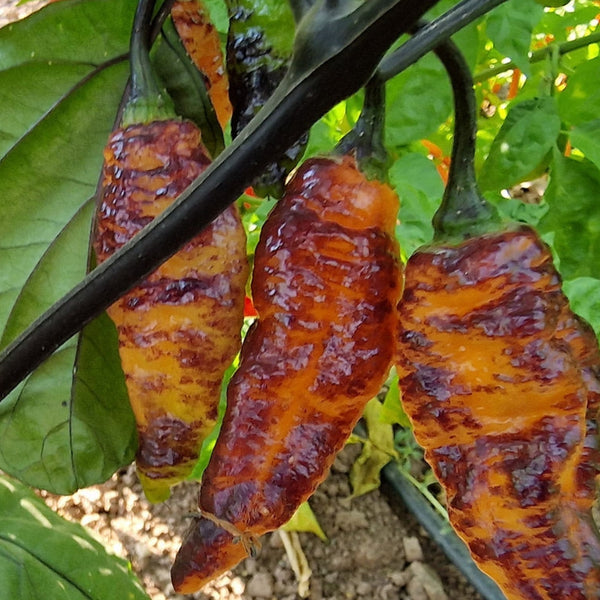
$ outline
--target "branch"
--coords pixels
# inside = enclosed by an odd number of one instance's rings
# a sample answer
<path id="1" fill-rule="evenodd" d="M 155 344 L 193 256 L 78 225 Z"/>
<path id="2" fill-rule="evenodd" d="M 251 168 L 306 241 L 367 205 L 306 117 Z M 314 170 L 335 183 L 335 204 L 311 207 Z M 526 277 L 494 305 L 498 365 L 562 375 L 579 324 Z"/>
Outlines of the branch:
<path id="1" fill-rule="evenodd" d="M 31 325 L 0 354 L 0 399 L 4 397 L 63 343 L 181 248 L 233 202 L 270 161 L 274 160 L 329 109 L 361 88 L 370 77 L 383 55 L 398 37 L 409 30 L 426 11 L 436 4 L 438 0 L 371 0 L 366 3 L 335 0 L 321 0 L 318 10 L 311 10 L 297 31 L 294 53 L 288 73 L 269 101 L 248 126 L 199 178 L 159 217 L 95 270 Z"/>
<path id="2" fill-rule="evenodd" d="M 570 41 L 558 44 L 552 43 L 545 47 L 530 53 L 529 64 L 540 62 L 556 51 L 560 56 L 583 48 L 591 44 L 600 43 L 600 31 L 596 31 L 592 33 Z M 474 83 L 480 83 L 490 78 L 519 67 L 512 61 L 499 64 L 489 68 L 474 75 Z"/>
<path id="3" fill-rule="evenodd" d="M 414 63 L 458 31 L 492 9 L 506 1 L 507 0 L 464 0 L 440 17 L 428 23 L 416 31 L 412 37 L 399 48 L 385 58 L 377 69 L 377 77 L 384 81 L 391 79 Z"/>

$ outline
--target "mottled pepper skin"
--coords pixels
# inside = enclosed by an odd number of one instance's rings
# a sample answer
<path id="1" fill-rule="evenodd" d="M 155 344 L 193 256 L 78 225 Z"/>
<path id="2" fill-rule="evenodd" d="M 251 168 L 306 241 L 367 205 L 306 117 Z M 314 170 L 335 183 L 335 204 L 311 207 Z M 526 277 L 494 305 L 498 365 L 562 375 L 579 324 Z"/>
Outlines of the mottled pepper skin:
<path id="1" fill-rule="evenodd" d="M 291 11 L 287 3 L 276 0 L 225 0 L 228 7 L 230 24 L 227 42 L 227 71 L 230 84 L 229 93 L 233 109 L 231 128 L 233 138 L 237 137 L 264 105 L 284 78 L 289 66 L 291 55 L 291 41 L 294 35 L 294 24 Z M 296 166 L 304 153 L 308 140 L 308 134 L 304 134 L 275 161 L 268 164 L 264 171 L 253 183 L 254 190 L 260 196 L 272 196 L 278 198 L 282 195 L 286 178 Z M 268 27 L 271 20 L 278 22 L 279 27 L 288 27 L 290 31 L 287 35 L 289 48 L 280 46 L 281 31 L 276 40 Z"/>
<path id="2" fill-rule="evenodd" d="M 205 78 L 208 93 L 211 100 L 221 127 L 225 128 L 232 115 L 232 107 L 229 97 L 229 83 L 224 63 L 219 34 L 210 20 L 209 13 L 201 0 L 177 0 L 170 11 L 175 27 L 188 54 Z"/>
<path id="3" fill-rule="evenodd" d="M 138 426 L 139 446 L 136 461 L 141 481 L 149 500 L 160 501 L 168 497 L 170 487 L 187 476 L 196 461 L 201 443 L 215 423 L 223 373 L 239 350 L 245 287 L 248 272 L 245 234 L 236 206 L 231 206 L 200 234 L 137 286 L 109 308 L 108 313 L 118 328 L 120 354 L 130 399 Z M 197 127 L 190 122 L 174 120 L 132 126 L 114 131 L 105 149 L 101 194 L 93 246 L 99 262 L 103 262 L 167 207 L 210 164 Z"/>
<path id="4" fill-rule="evenodd" d="M 528 227 L 473 238 L 455 246 L 433 246 L 419 250 L 407 261 L 404 297 L 399 305 L 400 326 L 397 364 L 405 409 L 413 424 L 416 438 L 425 449 L 425 455 L 446 492 L 450 520 L 482 570 L 489 574 L 511 600 L 591 599 L 600 597 L 600 539 L 592 518 L 600 460 L 597 417 L 600 395 L 600 355 L 595 335 L 585 323 L 571 312 L 549 250 Z"/>
<path id="5" fill-rule="evenodd" d="M 350 158 L 338 159 L 315 159 L 305 162 L 264 224 L 256 254 L 252 285 L 254 302 L 259 317 L 243 343 L 240 365 L 228 387 L 228 404 L 221 432 L 202 481 L 199 503 L 201 511 L 233 525 L 242 541 L 274 530 L 285 524 L 325 477 L 338 451 L 342 448 L 367 403 L 380 390 L 394 357 L 395 307 L 401 293 L 401 268 L 394 232 L 399 200 L 387 185 L 367 181 Z M 208 518 L 199 518 L 189 531 L 173 567 L 172 578 L 177 592 L 191 593 L 247 556 L 245 545 Z"/>

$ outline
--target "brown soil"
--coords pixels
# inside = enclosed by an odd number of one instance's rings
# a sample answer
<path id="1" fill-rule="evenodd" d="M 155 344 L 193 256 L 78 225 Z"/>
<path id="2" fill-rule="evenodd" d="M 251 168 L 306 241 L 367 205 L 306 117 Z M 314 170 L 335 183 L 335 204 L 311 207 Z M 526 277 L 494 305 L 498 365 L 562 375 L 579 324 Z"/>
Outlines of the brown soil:
<path id="1" fill-rule="evenodd" d="M 378 490 L 351 500 L 348 472 L 359 448 L 349 445 L 339 456 L 330 475 L 309 501 L 329 541 L 324 542 L 311 533 L 289 534 L 290 541 L 297 544 L 295 556 L 305 554 L 310 572 L 307 597 L 311 600 L 349 600 L 365 598 L 383 600 L 481 600 L 479 596 L 434 544 L 397 498 L 390 499 Z M 198 484 L 186 483 L 175 488 L 172 498 L 160 505 L 151 505 L 144 497 L 134 469 L 130 468 L 114 476 L 105 484 L 84 489 L 69 497 L 60 497 L 42 493 L 48 505 L 66 518 L 82 523 L 100 538 L 109 551 L 129 560 L 153 600 L 176 600 L 185 598 L 172 591 L 169 569 L 189 522 L 189 515 L 196 510 Z M 265 537 L 262 549 L 257 558 L 249 559 L 193 596 L 199 600 L 296 600 L 300 598 L 298 578 L 293 571 L 280 534 L 276 532 Z"/>

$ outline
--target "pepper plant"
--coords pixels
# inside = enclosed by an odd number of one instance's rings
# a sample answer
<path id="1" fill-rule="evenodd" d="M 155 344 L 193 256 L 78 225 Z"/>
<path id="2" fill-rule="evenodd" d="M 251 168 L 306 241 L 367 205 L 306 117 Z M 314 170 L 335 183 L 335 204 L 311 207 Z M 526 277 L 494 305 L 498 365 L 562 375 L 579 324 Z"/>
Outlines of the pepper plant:
<path id="1" fill-rule="evenodd" d="M 364 87 L 375 72 L 386 82 L 385 144 L 389 160 L 389 177 L 401 199 L 397 231 L 405 259 L 434 236 L 431 221 L 442 197 L 453 139 L 452 94 L 446 75 L 430 51 L 451 35 L 466 56 L 475 81 L 479 115 L 475 166 L 481 191 L 505 218 L 534 225 L 551 247 L 573 309 L 600 331 L 600 226 L 600 155 L 597 142 L 600 119 L 599 3 L 592 0 L 551 1 L 525 0 L 368 0 L 291 1 L 295 25 L 286 13 L 281 19 L 294 50 L 287 73 L 259 113 L 232 141 L 226 134 L 225 149 L 177 202 L 123 249 L 97 267 L 88 248 L 103 147 L 117 117 L 128 78 L 128 56 L 135 0 L 60 0 L 19 22 L 0 28 L 0 398 L 0 469 L 8 475 L 0 481 L 11 493 L 27 495 L 22 485 L 62 494 L 103 481 L 132 460 L 138 442 L 116 348 L 116 332 L 103 311 L 188 241 L 231 203 L 240 202 L 248 228 L 250 253 L 272 201 L 244 196 L 244 191 L 275 160 L 309 131 L 305 157 L 327 152 L 355 125 L 361 109 Z M 23 531 L 9 534 L 1 527 L 0 573 L 10 573 L 16 550 L 24 556 L 34 552 Z M 227 34 L 227 5 L 221 0 L 206 2 L 221 33 Z M 180 57 L 169 55 L 171 69 L 161 69 L 167 89 L 173 82 L 168 77 L 186 71 Z M 384 418 L 397 423 L 403 416 L 384 403 Z M 159 64 L 164 47 L 165 40 L 157 35 L 154 58 Z M 54 567 L 68 580 L 73 564 Z M 110 597 L 100 588 L 90 597 Z M 415 31 L 422 16 L 430 23 Z M 36 597 L 32 590 L 14 597 Z"/>

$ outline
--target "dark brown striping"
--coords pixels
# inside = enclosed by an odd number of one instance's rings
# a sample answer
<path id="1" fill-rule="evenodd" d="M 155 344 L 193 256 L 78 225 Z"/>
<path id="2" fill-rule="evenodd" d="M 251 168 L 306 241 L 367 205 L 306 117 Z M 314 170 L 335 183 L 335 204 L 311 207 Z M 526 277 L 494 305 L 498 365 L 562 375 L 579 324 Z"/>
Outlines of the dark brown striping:
<path id="1" fill-rule="evenodd" d="M 282 526 L 325 477 L 338 451 L 343 447 L 366 404 L 377 393 L 388 374 L 395 348 L 396 305 L 401 293 L 401 267 L 394 231 L 399 200 L 388 186 L 366 179 L 358 170 L 353 158 L 308 160 L 291 181 L 283 198 L 276 204 L 263 227 L 256 251 L 252 283 L 253 299 L 259 318 L 244 340 L 240 364 L 228 387 L 226 412 L 220 434 L 202 479 L 199 508 L 231 523 L 245 535 L 259 536 Z M 202 543 L 194 549 L 189 546 L 198 537 L 192 531 L 177 557 L 172 572 L 178 589 L 189 591 L 187 580 L 198 586 L 240 561 L 239 549 L 225 545 L 216 556 Z M 210 539 L 211 526 L 203 520 L 193 528 L 201 528 Z M 211 562 L 202 562 L 210 554 Z"/>
<path id="2" fill-rule="evenodd" d="M 107 310 L 119 332 L 119 349 L 131 403 L 140 434 L 140 443 L 137 459 L 138 472 L 147 497 L 154 502 L 166 500 L 170 487 L 187 477 L 193 467 L 202 442 L 215 424 L 223 375 L 240 348 L 240 335 L 248 270 L 245 233 L 237 206 L 233 204 L 191 241 Z M 199 129 L 191 122 L 175 119 L 127 127 L 114 132 L 105 149 L 101 195 L 97 215 L 94 246 L 99 262 L 105 260 L 168 207 L 187 186 L 203 172 L 210 160 L 202 143 Z"/>
<path id="3" fill-rule="evenodd" d="M 198 452 L 198 423 L 187 423 L 166 414 L 153 416 L 147 428 L 138 430 L 139 447 L 136 459 L 139 466 L 149 478 L 162 478 L 169 472 L 168 467 L 174 467 L 173 474 L 177 473 L 177 466 L 182 463 L 196 461 Z"/>
<path id="4" fill-rule="evenodd" d="M 578 600 L 600 597 L 600 538 L 592 521 L 592 508 L 596 497 L 600 460 L 597 417 L 600 404 L 600 354 L 596 337 L 589 327 L 571 312 L 548 248 L 541 242 L 533 230 L 525 227 L 471 239 L 455 246 L 422 248 L 407 261 L 404 299 L 398 306 L 400 319 L 397 363 L 403 394 L 403 404 L 428 460 L 445 490 L 451 523 L 468 545 L 479 567 L 495 579 L 511 600 L 568 598 Z"/>

